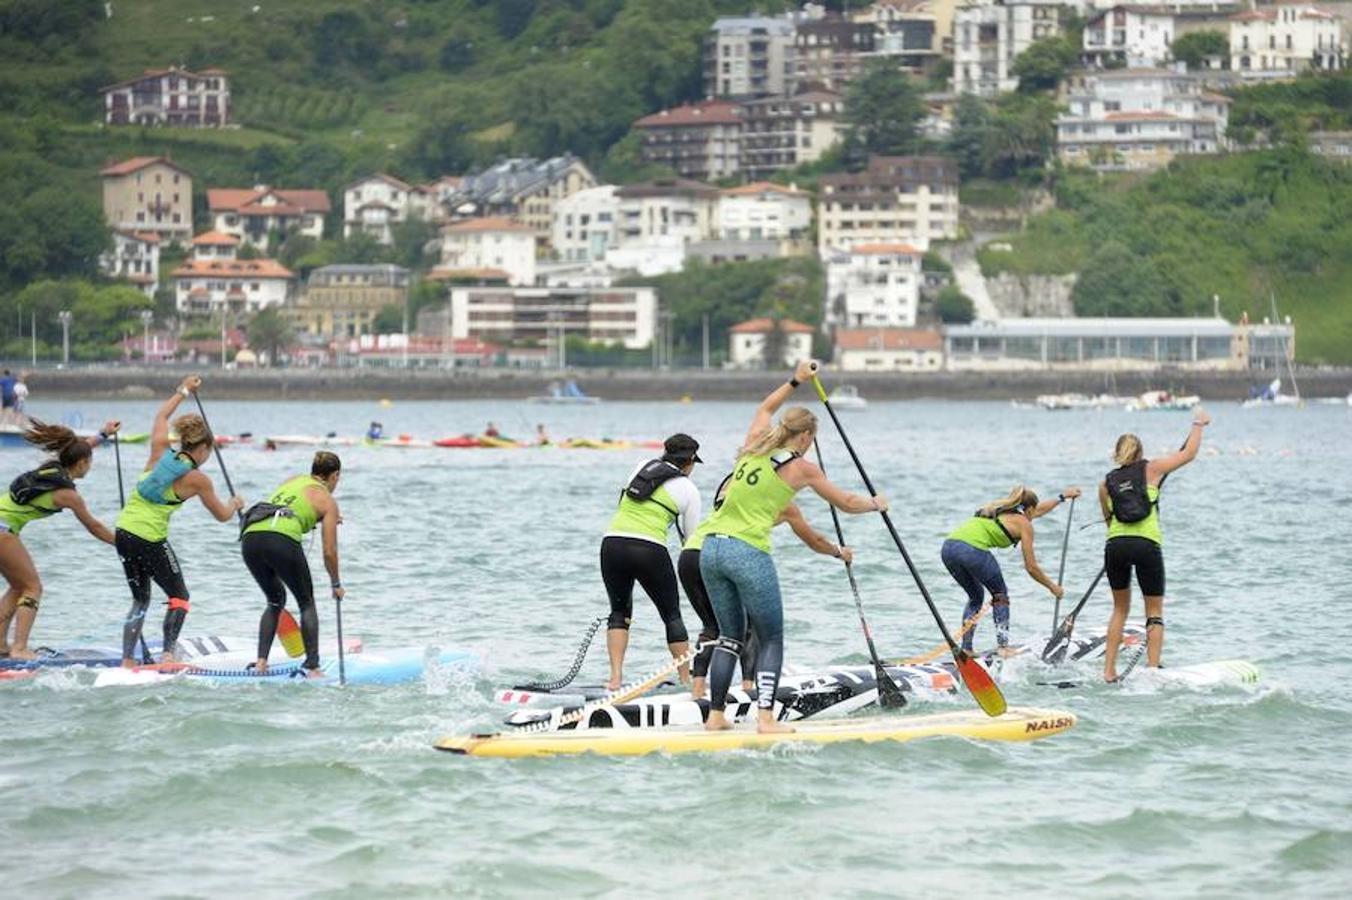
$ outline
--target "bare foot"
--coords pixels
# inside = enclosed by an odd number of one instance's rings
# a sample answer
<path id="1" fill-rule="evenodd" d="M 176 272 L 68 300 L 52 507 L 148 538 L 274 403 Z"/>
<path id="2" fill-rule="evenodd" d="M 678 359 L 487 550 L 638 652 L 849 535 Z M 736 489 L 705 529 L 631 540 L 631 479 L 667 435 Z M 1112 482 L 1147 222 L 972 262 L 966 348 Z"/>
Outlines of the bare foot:
<path id="1" fill-rule="evenodd" d="M 1115 683 L 1119 680 L 1115 673 L 1109 673 L 1105 671 L 1104 675 L 1104 679 L 1105 683 Z"/>
<path id="2" fill-rule="evenodd" d="M 707 682 L 705 677 L 694 677 L 692 683 L 690 691 L 692 699 L 697 700 L 705 698 L 707 692 L 706 688 Z"/>
<path id="3" fill-rule="evenodd" d="M 783 723 L 772 720 L 768 720 L 760 719 L 757 724 L 757 730 L 759 734 L 793 733 L 796 729 Z"/>
<path id="4" fill-rule="evenodd" d="M 258 675 L 265 675 L 268 671 L 268 663 L 266 659 L 259 659 L 255 662 L 254 669 L 254 673 Z"/>
<path id="5" fill-rule="evenodd" d="M 711 711 L 705 724 L 706 730 L 713 731 L 729 730 L 733 727 L 727 720 L 725 714 L 720 711 Z"/>
<path id="6" fill-rule="evenodd" d="M 618 690 L 622 685 L 622 676 L 615 675 L 608 681 L 604 685 L 607 690 L 612 691 Z"/>
<path id="7" fill-rule="evenodd" d="M 307 679 L 316 679 L 325 677 L 325 673 L 321 669 L 317 668 L 311 669 L 307 668 L 302 670 L 304 672 Z"/>
<path id="8" fill-rule="evenodd" d="M 121 668 L 128 669 L 135 669 L 138 665 L 137 660 L 125 658 L 121 662 Z"/>
<path id="9" fill-rule="evenodd" d="M 754 690 L 755 686 L 754 682 L 749 680 L 743 680 L 741 684 L 742 690 L 749 693 Z"/>
<path id="10" fill-rule="evenodd" d="M 9 658 L 17 660 L 33 660 L 37 658 L 37 654 L 26 648 L 12 648 L 9 654 Z"/>

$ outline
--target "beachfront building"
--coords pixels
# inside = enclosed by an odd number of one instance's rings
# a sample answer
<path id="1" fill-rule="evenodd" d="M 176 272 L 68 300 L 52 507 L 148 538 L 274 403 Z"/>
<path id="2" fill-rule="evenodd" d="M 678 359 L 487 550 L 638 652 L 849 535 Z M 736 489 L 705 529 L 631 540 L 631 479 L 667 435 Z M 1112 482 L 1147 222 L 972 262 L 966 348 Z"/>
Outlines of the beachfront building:
<path id="1" fill-rule="evenodd" d="M 740 169 L 740 147 L 743 109 L 737 103 L 723 100 L 709 100 L 657 112 L 638 119 L 633 126 L 640 134 L 640 155 L 645 162 L 666 166 L 682 177 L 699 180 L 717 179 L 736 175 Z"/>
<path id="2" fill-rule="evenodd" d="M 602 185 L 580 191 L 555 202 L 552 244 L 558 260 L 569 263 L 585 263 L 603 261 L 608 251 L 617 247 L 619 202 L 614 185 Z"/>
<path id="3" fill-rule="evenodd" d="M 819 183 L 818 228 L 818 249 L 823 256 L 859 244 L 888 244 L 905 243 L 927 250 L 930 240 L 956 239 L 959 225 L 958 170 L 955 160 L 942 157 L 893 157 L 871 156 L 864 171 L 857 173 L 835 173 L 822 176 Z"/>
<path id="4" fill-rule="evenodd" d="M 915 325 L 923 277 L 921 269 L 922 251 L 910 244 L 858 244 L 848 249 L 833 252 L 825 260 L 827 291 L 825 323 L 843 328 L 911 328 Z"/>
<path id="5" fill-rule="evenodd" d="M 155 234 L 163 244 L 188 241 L 192 234 L 192 177 L 187 171 L 166 157 L 132 157 L 100 170 L 104 216 L 109 226 L 115 229 Z"/>
<path id="6" fill-rule="evenodd" d="M 792 78 L 795 29 L 793 21 L 787 18 L 749 17 L 726 17 L 715 20 L 705 40 L 703 51 L 703 77 L 705 97 L 752 97 L 784 94 L 789 90 Z"/>
<path id="7" fill-rule="evenodd" d="M 419 369 L 442 368 L 483 368 L 495 365 L 503 349 L 497 345 L 473 339 L 450 339 L 442 335 L 364 334 L 347 342 L 341 349 L 340 364 L 363 368 L 412 368 Z"/>
<path id="8" fill-rule="evenodd" d="M 393 226 L 414 219 L 425 220 L 430 218 L 434 202 L 432 189 L 424 186 L 412 185 L 387 174 L 379 173 L 348 184 L 343 190 L 344 204 L 344 239 L 360 232 L 372 236 L 381 244 L 389 245 L 393 243 Z"/>
<path id="9" fill-rule="evenodd" d="M 1171 45 L 1177 34 L 1174 13 L 1170 8 L 1120 4 L 1096 13 L 1089 18 L 1084 29 L 1082 39 L 1083 59 L 1087 64 L 1101 68 L 1116 66 L 1151 67 L 1165 64 L 1172 59 Z"/>
<path id="10" fill-rule="evenodd" d="M 536 237 L 533 229 L 518 221 L 504 217 L 487 217 L 457 221 L 442 227 L 441 262 L 432 275 L 444 280 L 454 280 L 457 273 L 501 274 L 511 285 L 530 285 L 535 283 Z"/>
<path id="11" fill-rule="evenodd" d="M 748 179 L 757 180 L 766 178 L 775 172 L 818 160 L 842 139 L 846 130 L 843 97 L 832 91 L 812 90 L 789 96 L 776 96 L 744 101 L 740 107 L 740 139 L 737 169 Z"/>
<path id="12" fill-rule="evenodd" d="M 100 272 L 109 278 L 126 281 L 139 289 L 148 297 L 153 299 L 158 285 L 159 271 L 159 237 L 153 232 L 126 231 L 115 229 L 112 233 L 112 249 L 102 254 L 99 259 Z"/>
<path id="13" fill-rule="evenodd" d="M 1232 15 L 1229 28 L 1231 69 L 1246 78 L 1289 78 L 1306 71 L 1327 71 L 1343 69 L 1348 61 L 1343 20 L 1335 13 L 1305 4 L 1279 4 L 1259 7 Z"/>
<path id="14" fill-rule="evenodd" d="M 728 366 L 732 368 L 747 369 L 778 368 L 781 364 L 788 367 L 795 366 L 800 361 L 812 358 L 812 349 L 814 330 L 811 326 L 791 319 L 773 320 L 767 316 L 737 323 L 728 330 L 729 347 Z M 767 352 L 774 352 L 768 348 L 778 344 L 780 361 L 767 364 Z"/>
<path id="15" fill-rule="evenodd" d="M 1148 170 L 1162 167 L 1178 155 L 1215 153 L 1225 148 L 1230 98 L 1204 89 L 1202 78 L 1178 69 L 1124 69 L 1085 73 L 1070 80 L 1065 112 L 1057 117 L 1057 155 L 1064 163 L 1102 170 Z"/>
<path id="16" fill-rule="evenodd" d="M 950 371 L 1082 369 L 1113 371 L 1173 368 L 1204 370 L 1226 370 L 1271 369 L 1283 364 L 1285 353 L 1294 353 L 1294 328 L 1290 325 L 1237 325 L 1220 318 L 1027 318 L 977 322 L 969 325 L 950 325 L 945 328 L 945 357 Z"/>
<path id="17" fill-rule="evenodd" d="M 974 0 L 955 9 L 953 24 L 953 89 L 955 93 L 992 98 L 1017 89 L 1018 79 L 1013 73 L 1013 64 L 1017 57 L 1036 41 L 1055 36 L 1061 33 L 1060 21 L 1063 8 L 1075 6 L 1062 0 Z"/>
<path id="18" fill-rule="evenodd" d="M 293 273 L 277 262 L 269 259 L 220 259 L 214 260 L 188 259 L 171 273 L 177 311 L 185 315 L 215 315 L 226 309 L 231 315 L 257 312 L 266 308 L 283 306 L 291 298 L 295 280 Z"/>
<path id="19" fill-rule="evenodd" d="M 305 289 L 294 306 L 287 309 L 288 316 L 301 333 L 328 340 L 352 339 L 373 334 L 376 316 L 387 307 L 406 308 L 410 284 L 410 270 L 391 264 L 358 265 L 354 264 L 336 264 L 317 268 L 310 273 Z"/>
<path id="20" fill-rule="evenodd" d="M 862 72 L 865 62 L 875 51 L 876 31 L 872 23 L 854 21 L 837 16 L 827 16 L 819 19 L 800 22 L 796 28 L 792 58 L 792 84 L 839 91 Z"/>
<path id="21" fill-rule="evenodd" d="M 499 343 L 527 343 L 555 347 L 568 337 L 620 345 L 630 349 L 640 349 L 652 345 L 657 311 L 657 297 L 654 289 L 647 287 L 611 288 L 545 288 L 462 287 L 451 289 L 449 336 L 455 339 L 476 339 Z"/>
<path id="22" fill-rule="evenodd" d="M 932 329 L 885 327 L 869 328 L 838 328 L 834 333 L 834 361 L 839 370 L 853 372 L 903 372 L 940 371 L 943 366 L 944 337 L 939 331 Z"/>
<path id="23" fill-rule="evenodd" d="M 451 218 L 510 218 L 526 226 L 534 235 L 540 250 L 547 249 L 553 225 L 553 206 L 558 200 L 597 184 L 595 177 L 580 159 L 570 154 L 542 160 L 527 158 L 507 159 L 479 172 L 464 176 L 457 187 L 443 202 Z"/>
<path id="24" fill-rule="evenodd" d="M 242 243 L 265 249 L 272 235 L 284 240 L 292 232 L 318 240 L 323 239 L 325 217 L 330 211 L 330 201 L 326 191 L 310 189 L 279 189 L 261 185 L 249 189 L 219 188 L 208 189 L 207 196 L 213 230 L 238 237 Z"/>
<path id="25" fill-rule="evenodd" d="M 211 68 L 196 72 L 173 66 L 167 68 L 148 70 L 134 78 L 101 89 L 105 123 L 109 125 L 129 125 L 183 127 L 218 127 L 230 124 L 230 94 L 228 73 L 221 69 Z"/>

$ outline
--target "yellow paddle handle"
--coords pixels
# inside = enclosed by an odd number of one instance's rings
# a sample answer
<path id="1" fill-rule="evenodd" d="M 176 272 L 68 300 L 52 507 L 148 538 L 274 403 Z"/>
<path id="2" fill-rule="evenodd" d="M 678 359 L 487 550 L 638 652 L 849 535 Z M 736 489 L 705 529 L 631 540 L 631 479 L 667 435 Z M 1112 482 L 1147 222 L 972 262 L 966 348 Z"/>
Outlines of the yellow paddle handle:
<path id="1" fill-rule="evenodd" d="M 812 383 L 819 397 L 823 403 L 827 403 L 827 394 L 818 376 L 814 374 L 812 377 Z"/>

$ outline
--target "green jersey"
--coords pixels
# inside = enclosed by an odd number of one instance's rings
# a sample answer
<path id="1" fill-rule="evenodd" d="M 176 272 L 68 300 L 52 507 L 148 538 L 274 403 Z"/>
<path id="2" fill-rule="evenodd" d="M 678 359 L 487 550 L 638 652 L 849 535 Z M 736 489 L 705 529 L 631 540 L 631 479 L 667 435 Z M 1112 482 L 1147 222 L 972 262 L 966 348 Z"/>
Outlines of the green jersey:
<path id="1" fill-rule="evenodd" d="M 744 456 L 738 460 L 724 500 L 701 528 L 708 535 L 723 535 L 739 539 L 767 553 L 771 552 L 770 533 L 783 510 L 792 502 L 796 492 L 777 472 L 780 467 L 796 458 L 796 454 L 786 456 L 777 455 Z"/>
<path id="2" fill-rule="evenodd" d="M 271 494 L 268 503 L 290 510 L 290 515 L 276 514 L 247 527 L 244 534 L 270 532 L 282 533 L 301 543 L 304 535 L 311 531 L 318 522 L 319 515 L 307 497 L 307 488 L 318 488 L 327 492 L 327 488 L 321 481 L 310 475 L 302 475 L 289 480 Z"/>

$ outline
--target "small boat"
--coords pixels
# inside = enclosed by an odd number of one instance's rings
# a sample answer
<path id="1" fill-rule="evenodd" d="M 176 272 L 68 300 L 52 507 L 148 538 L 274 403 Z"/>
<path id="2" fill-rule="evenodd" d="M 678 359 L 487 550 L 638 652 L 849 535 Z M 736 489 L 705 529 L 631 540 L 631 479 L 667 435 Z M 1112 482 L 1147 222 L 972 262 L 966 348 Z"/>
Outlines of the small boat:
<path id="1" fill-rule="evenodd" d="M 1133 399 L 1126 404 L 1126 409 L 1130 411 L 1190 411 L 1200 403 L 1200 397 L 1196 395 L 1179 396 L 1163 390 L 1148 391 Z"/>
<path id="2" fill-rule="evenodd" d="M 278 447 L 289 446 L 338 446 L 342 447 L 353 446 L 357 443 L 357 439 L 349 437 L 341 437 L 333 432 L 323 435 L 312 435 L 298 434 L 269 436 L 266 440 Z"/>
<path id="3" fill-rule="evenodd" d="M 859 393 L 857 387 L 846 383 L 835 388 L 830 394 L 828 399 L 832 407 L 841 410 L 866 410 L 869 404 Z"/>
<path id="4" fill-rule="evenodd" d="M 406 433 L 393 437 L 373 439 L 369 438 L 363 438 L 363 445 L 370 447 L 387 448 L 428 449 L 436 446 L 431 441 L 416 439 Z"/>
<path id="5" fill-rule="evenodd" d="M 1242 402 L 1241 407 L 1247 409 L 1273 407 L 1298 407 L 1303 406 L 1303 401 L 1299 395 L 1284 394 L 1281 392 L 1282 384 L 1282 378 L 1274 378 L 1264 389 L 1254 389 L 1253 396 Z"/>
<path id="6" fill-rule="evenodd" d="M 528 402 L 567 405 L 586 405 L 600 403 L 600 398 L 584 394 L 573 379 L 566 382 L 552 382 L 549 387 L 550 393 L 546 395 L 530 397 Z"/>

